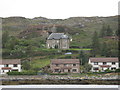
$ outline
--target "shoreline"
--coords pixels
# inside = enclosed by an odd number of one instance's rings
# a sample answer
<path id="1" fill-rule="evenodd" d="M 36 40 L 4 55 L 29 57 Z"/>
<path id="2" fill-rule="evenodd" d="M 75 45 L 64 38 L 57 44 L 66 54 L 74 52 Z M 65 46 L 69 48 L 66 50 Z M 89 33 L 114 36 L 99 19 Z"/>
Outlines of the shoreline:
<path id="1" fill-rule="evenodd" d="M 15 79 L 9 80 L 11 79 L 5 79 L 7 80 L 2 79 L 1 82 L 2 80 L 2 85 L 27 85 L 25 84 L 29 85 L 33 85 L 31 84 L 36 85 L 47 85 L 45 84 L 53 85 L 51 84 L 56 85 L 56 84 L 61 85 L 59 84 L 63 85 L 70 84 L 70 85 L 74 84 L 73 85 L 77 84 L 80 85 L 120 85 L 120 79 L 100 79 L 102 80 L 98 79 Z"/>

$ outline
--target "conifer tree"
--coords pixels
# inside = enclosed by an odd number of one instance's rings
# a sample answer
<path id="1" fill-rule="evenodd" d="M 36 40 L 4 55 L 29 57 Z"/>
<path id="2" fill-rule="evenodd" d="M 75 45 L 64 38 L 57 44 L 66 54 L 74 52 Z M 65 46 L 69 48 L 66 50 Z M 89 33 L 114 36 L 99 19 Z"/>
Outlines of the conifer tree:
<path id="1" fill-rule="evenodd" d="M 107 56 L 108 51 L 107 46 L 108 45 L 104 42 L 102 45 L 101 50 L 101 56 Z"/>
<path id="2" fill-rule="evenodd" d="M 119 36 L 118 30 L 116 30 L 115 33 L 116 36 Z"/>
<path id="3" fill-rule="evenodd" d="M 83 63 L 84 56 L 83 51 L 80 51 L 79 59 L 81 66 Z"/>
<path id="4" fill-rule="evenodd" d="M 99 37 L 103 38 L 106 34 L 106 29 L 105 25 L 103 25 L 99 35 Z"/>
<path id="5" fill-rule="evenodd" d="M 98 35 L 96 31 L 95 31 L 93 35 L 92 42 L 92 55 L 95 56 L 98 54 L 99 54 L 100 50 L 100 45 Z"/>
<path id="6" fill-rule="evenodd" d="M 81 65 L 85 65 L 87 63 L 88 57 L 83 51 L 80 51 L 79 57 L 80 63 Z"/>
<path id="7" fill-rule="evenodd" d="M 8 31 L 5 31 L 2 35 L 2 47 L 5 48 L 5 46 L 9 39 L 9 35 Z"/>
<path id="8" fill-rule="evenodd" d="M 109 25 L 108 26 L 106 30 L 106 36 L 112 36 L 113 34 L 113 32 Z"/>

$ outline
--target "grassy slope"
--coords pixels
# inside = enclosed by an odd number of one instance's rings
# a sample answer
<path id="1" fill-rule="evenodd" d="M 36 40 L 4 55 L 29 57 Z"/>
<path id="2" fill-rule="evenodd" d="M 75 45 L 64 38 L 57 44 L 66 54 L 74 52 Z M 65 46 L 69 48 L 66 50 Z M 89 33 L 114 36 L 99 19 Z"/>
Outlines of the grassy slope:
<path id="1" fill-rule="evenodd" d="M 65 25 L 70 28 L 70 32 L 69 30 L 68 32 L 74 33 L 72 34 L 71 35 L 73 39 L 73 40 L 70 45 L 70 46 L 75 45 L 82 47 L 83 47 L 87 46 L 91 44 L 91 39 L 93 35 L 94 30 L 95 31 L 100 32 L 101 29 L 103 24 L 111 25 L 109 26 L 114 30 L 112 31 L 116 31 L 118 27 L 118 21 L 117 16 L 112 16 L 114 17 L 74 17 L 63 20 L 54 20 L 40 17 L 32 19 L 29 19 L 21 17 L 15 17 L 3 18 L 3 32 L 5 31 L 9 31 L 10 35 L 18 36 L 20 32 L 25 31 L 28 26 L 29 28 L 29 24 L 30 25 L 45 24 L 43 22 L 47 23 L 48 25 L 55 24 L 57 22 L 58 25 Z M 78 27 L 74 27 L 74 26 L 79 24 L 79 23 L 84 25 L 84 27 L 82 28 Z M 34 37 L 34 40 L 38 40 L 38 37 Z M 43 40 L 42 36 L 41 38 L 40 36 L 41 40 Z M 76 33 L 80 33 L 78 34 L 76 36 Z"/>
<path id="2" fill-rule="evenodd" d="M 33 68 L 41 68 L 46 66 L 50 64 L 50 59 L 37 59 L 31 62 L 32 69 Z"/>
<path id="3" fill-rule="evenodd" d="M 4 18 L 3 21 L 3 32 L 5 31 L 9 31 L 10 35 L 18 36 L 20 32 L 25 31 L 27 27 L 27 26 L 31 25 L 35 25 L 39 23 L 45 21 L 43 22 L 53 23 L 59 22 L 58 23 L 58 24 L 63 25 L 65 25 L 71 28 L 70 30 L 72 30 L 69 32 L 75 32 L 73 35 L 72 33 L 71 35 L 73 39 L 73 40 L 70 45 L 76 45 L 82 47 L 83 47 L 87 46 L 91 44 L 91 39 L 94 31 L 98 31 L 99 32 L 101 28 L 104 23 L 108 25 L 110 25 L 113 30 L 113 31 L 117 30 L 117 24 L 118 26 L 117 22 L 117 20 L 118 22 L 117 17 L 102 18 L 98 17 L 100 18 L 92 17 L 94 18 L 71 18 L 64 20 L 53 20 L 54 21 L 52 22 L 52 20 L 41 20 L 37 19 L 38 20 L 32 20 L 24 18 Z M 52 56 L 48 56 L 43 59 L 40 59 L 38 58 L 31 62 L 32 67 L 38 67 L 40 68 L 45 66 L 49 64 L 50 64 L 50 59 L 47 58 L 51 57 L 53 58 L 57 58 L 61 57 L 62 58 L 66 56 L 64 55 L 54 55 L 54 57 Z M 78 23 L 80 22 L 86 26 L 82 28 L 70 26 L 74 24 L 74 23 Z M 32 40 L 36 40 L 39 41 L 39 38 L 43 39 L 40 37 L 35 37 L 37 38 L 32 38 Z M 90 20 L 93 22 L 88 22 L 85 20 Z M 77 36 L 75 33 L 79 33 L 80 34 L 77 34 Z"/>

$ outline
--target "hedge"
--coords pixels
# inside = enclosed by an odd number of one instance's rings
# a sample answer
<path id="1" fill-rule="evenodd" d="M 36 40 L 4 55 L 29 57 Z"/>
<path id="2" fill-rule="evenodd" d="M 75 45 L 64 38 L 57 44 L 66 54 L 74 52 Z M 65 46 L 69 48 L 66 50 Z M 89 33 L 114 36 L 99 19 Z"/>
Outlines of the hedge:
<path id="1" fill-rule="evenodd" d="M 21 72 L 14 71 L 6 73 L 9 75 L 37 75 L 37 72 L 33 71 L 25 71 Z"/>
<path id="2" fill-rule="evenodd" d="M 68 75 L 68 73 L 50 73 L 52 74 L 48 74 L 51 75 Z"/>
<path id="3" fill-rule="evenodd" d="M 120 72 L 120 68 L 118 69 L 116 69 L 115 72 Z"/>

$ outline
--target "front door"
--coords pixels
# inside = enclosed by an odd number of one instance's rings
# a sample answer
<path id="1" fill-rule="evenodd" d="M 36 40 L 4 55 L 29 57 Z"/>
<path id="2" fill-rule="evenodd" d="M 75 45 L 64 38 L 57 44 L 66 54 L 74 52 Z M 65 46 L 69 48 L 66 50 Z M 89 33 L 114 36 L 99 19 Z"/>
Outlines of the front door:
<path id="1" fill-rule="evenodd" d="M 68 69 L 68 73 L 70 73 L 70 69 Z"/>

